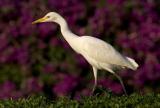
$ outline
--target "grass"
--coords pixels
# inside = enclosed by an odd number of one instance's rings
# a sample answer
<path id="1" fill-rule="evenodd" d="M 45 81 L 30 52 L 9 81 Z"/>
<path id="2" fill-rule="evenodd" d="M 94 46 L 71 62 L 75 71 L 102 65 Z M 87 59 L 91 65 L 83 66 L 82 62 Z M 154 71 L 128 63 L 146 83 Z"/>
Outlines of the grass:
<path id="1" fill-rule="evenodd" d="M 149 94 L 144 95 L 140 95 L 135 93 L 128 96 L 117 96 L 112 94 L 108 92 L 107 92 L 102 95 L 98 95 L 87 97 L 82 97 L 82 99 L 78 101 L 76 100 L 70 99 L 66 97 L 61 97 L 57 99 L 53 100 L 48 99 L 44 96 L 32 96 L 27 98 L 23 98 L 16 100 L 9 99 L 7 100 L 0 100 L 0 108 L 82 108 L 80 107 L 85 108 L 156 108 L 160 107 L 160 94 L 149 93 Z"/>

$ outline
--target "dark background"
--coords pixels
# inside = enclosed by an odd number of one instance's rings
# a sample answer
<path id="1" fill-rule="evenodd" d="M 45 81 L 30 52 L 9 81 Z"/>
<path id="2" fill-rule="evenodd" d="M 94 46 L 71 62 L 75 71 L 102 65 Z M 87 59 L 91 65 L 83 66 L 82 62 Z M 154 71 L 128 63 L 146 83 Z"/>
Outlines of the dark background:
<path id="1" fill-rule="evenodd" d="M 71 30 L 76 34 L 81 36 L 84 35 L 90 35 L 104 40 L 112 45 L 124 55 L 134 58 L 140 66 L 137 71 L 128 70 L 118 71 L 124 82 L 127 89 L 128 93 L 139 92 L 137 93 L 160 92 L 160 17 L 160 2 L 157 0 L 94 0 L 90 1 L 84 0 L 1 0 L 0 3 L 0 99 L 26 97 L 32 95 L 45 95 L 50 97 L 69 96 L 76 98 L 87 95 L 91 92 L 94 82 L 92 69 L 89 65 L 83 58 L 83 57 L 77 54 L 73 51 L 62 37 L 58 26 L 53 23 L 45 23 L 36 25 L 32 25 L 31 22 L 43 16 L 50 11 L 55 11 L 62 15 L 67 21 Z M 122 88 L 118 80 L 108 72 L 104 71 L 99 71 L 98 76 L 98 85 L 111 90 L 117 94 L 123 94 Z"/>

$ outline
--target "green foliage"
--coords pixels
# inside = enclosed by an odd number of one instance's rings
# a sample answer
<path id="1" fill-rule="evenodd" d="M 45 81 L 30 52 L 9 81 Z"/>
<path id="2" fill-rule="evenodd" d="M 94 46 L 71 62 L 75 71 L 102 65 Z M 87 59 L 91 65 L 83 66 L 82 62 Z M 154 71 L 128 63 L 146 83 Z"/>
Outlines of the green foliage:
<path id="1" fill-rule="evenodd" d="M 102 95 L 98 95 L 87 97 L 82 97 L 82 99 L 78 101 L 76 100 L 70 99 L 66 97 L 61 97 L 57 99 L 53 100 L 50 100 L 43 96 L 32 96 L 25 99 L 24 98 L 16 100 L 8 99 L 10 100 L 1 100 L 0 103 L 0 107 L 3 108 L 7 107 L 8 108 L 81 108 L 79 107 L 86 108 L 156 108 L 160 107 L 160 94 L 156 94 L 152 93 L 144 95 L 140 95 L 135 93 L 130 95 L 131 96 L 115 96 L 108 92 Z"/>
<path id="2" fill-rule="evenodd" d="M 1 83 L 7 80 L 10 80 L 17 84 L 21 84 L 20 83 L 24 77 L 23 78 L 23 74 L 22 74 L 20 69 L 17 65 L 11 64 L 9 65 L 1 65 L 0 68 L 1 69 L 0 72 L 0 83 Z"/>

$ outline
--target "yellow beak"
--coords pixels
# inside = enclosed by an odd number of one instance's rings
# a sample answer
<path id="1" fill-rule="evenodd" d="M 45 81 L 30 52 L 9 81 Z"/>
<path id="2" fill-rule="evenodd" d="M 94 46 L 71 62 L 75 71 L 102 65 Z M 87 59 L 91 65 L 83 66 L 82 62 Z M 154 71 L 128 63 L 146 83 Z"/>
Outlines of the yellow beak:
<path id="1" fill-rule="evenodd" d="M 48 18 L 45 17 L 41 18 L 31 23 L 34 24 L 44 22 L 46 22 L 44 21 Z"/>

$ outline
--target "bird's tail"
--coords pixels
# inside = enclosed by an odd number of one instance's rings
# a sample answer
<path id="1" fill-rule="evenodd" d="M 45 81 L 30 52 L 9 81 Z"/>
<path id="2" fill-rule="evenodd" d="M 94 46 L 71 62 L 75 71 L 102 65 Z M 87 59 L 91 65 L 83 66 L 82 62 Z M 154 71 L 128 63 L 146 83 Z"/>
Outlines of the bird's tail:
<path id="1" fill-rule="evenodd" d="M 126 57 L 129 62 L 130 62 L 131 66 L 130 67 L 132 70 L 136 70 L 139 66 L 135 61 L 134 59 L 127 57 Z"/>

